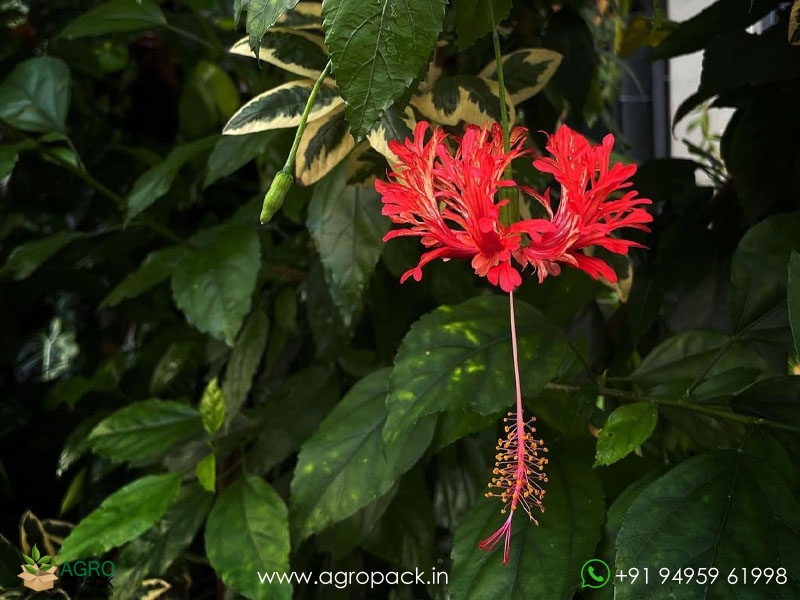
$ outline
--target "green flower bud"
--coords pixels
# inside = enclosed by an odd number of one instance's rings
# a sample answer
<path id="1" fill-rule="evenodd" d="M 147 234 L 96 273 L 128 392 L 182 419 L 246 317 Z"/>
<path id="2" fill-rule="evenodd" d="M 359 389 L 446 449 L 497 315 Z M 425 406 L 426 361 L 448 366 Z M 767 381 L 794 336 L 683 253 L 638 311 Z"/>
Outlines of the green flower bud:
<path id="1" fill-rule="evenodd" d="M 272 182 L 270 187 L 265 196 L 259 222 L 263 224 L 269 221 L 280 208 L 289 189 L 293 182 L 293 178 L 291 174 L 283 170 L 278 172 Z"/>

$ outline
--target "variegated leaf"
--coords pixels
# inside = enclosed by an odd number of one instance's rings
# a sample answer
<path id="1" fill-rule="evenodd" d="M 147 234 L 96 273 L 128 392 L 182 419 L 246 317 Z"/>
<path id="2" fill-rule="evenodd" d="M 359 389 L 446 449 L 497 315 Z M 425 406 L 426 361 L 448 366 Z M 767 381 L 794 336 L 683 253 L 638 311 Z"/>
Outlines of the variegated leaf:
<path id="1" fill-rule="evenodd" d="M 554 74 L 563 58 L 561 54 L 551 50 L 540 48 L 518 50 L 502 57 L 504 81 L 505 87 L 513 103 L 517 104 L 537 94 L 548 82 Z M 497 81 L 497 73 L 496 62 L 492 61 L 480 72 L 479 76 L 493 81 Z"/>
<path id="2" fill-rule="evenodd" d="M 388 148 L 388 142 L 392 140 L 398 140 L 402 142 L 407 137 L 413 137 L 413 130 L 416 124 L 416 120 L 411 106 L 407 106 L 403 113 L 393 105 L 386 111 L 381 119 L 367 136 L 370 145 L 387 159 L 391 165 L 397 162 L 397 156 Z"/>
<path id="3" fill-rule="evenodd" d="M 429 93 L 412 98 L 412 104 L 427 118 L 440 124 L 454 126 L 462 122 L 482 125 L 491 121 L 500 122 L 499 86 L 496 81 L 470 75 L 458 75 L 438 80 Z M 509 115 L 509 123 L 513 123 L 515 119 L 514 103 L 507 99 L 507 104 Z"/>
<path id="4" fill-rule="evenodd" d="M 296 29 L 321 29 L 322 25 L 321 8 L 321 3 L 315 2 L 299 2 L 295 8 L 285 13 L 278 21 L 279 25 Z"/>
<path id="5" fill-rule="evenodd" d="M 384 157 L 371 147 L 369 143 L 363 141 L 350 156 L 346 165 L 345 171 L 346 183 L 357 187 L 367 187 L 372 188 L 377 177 L 384 177 L 387 170 L 386 161 Z"/>
<path id="6" fill-rule="evenodd" d="M 253 98 L 238 110 L 230 119 L 223 130 L 224 135 L 242 135 L 274 129 L 298 126 L 315 82 L 310 80 L 298 80 L 281 85 Z M 336 89 L 323 84 L 319 89 L 308 118 L 309 122 L 321 118 L 340 106 L 343 102 Z"/>
<path id="7" fill-rule="evenodd" d="M 295 167 L 295 173 L 297 181 L 305 186 L 315 183 L 342 161 L 355 146 L 355 142 L 345 118 L 344 106 L 339 106 L 326 117 L 309 124 L 302 136 L 299 147 Z"/>
<path id="8" fill-rule="evenodd" d="M 258 59 L 300 76 L 316 79 L 325 67 L 328 61 L 328 56 L 322 37 L 307 32 L 283 28 L 272 28 L 262 40 L 259 50 Z M 253 56 L 249 43 L 249 38 L 242 38 L 231 47 L 230 53 L 245 56 Z"/>

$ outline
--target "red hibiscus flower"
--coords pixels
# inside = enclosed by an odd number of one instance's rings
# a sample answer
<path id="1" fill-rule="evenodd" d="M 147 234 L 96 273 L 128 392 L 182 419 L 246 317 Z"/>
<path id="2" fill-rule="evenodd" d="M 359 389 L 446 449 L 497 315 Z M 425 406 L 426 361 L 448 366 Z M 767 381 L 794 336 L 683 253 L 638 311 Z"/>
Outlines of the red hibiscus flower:
<path id="1" fill-rule="evenodd" d="M 610 167 L 610 156 L 614 142 L 613 135 L 606 135 L 601 144 L 593 146 L 581 135 L 563 124 L 548 140 L 546 148 L 553 157 L 543 157 L 533 161 L 533 166 L 542 172 L 551 173 L 561 186 L 560 200 L 555 215 L 552 210 L 549 190 L 543 195 L 532 193 L 547 210 L 557 232 L 570 238 L 569 250 L 556 261 L 567 263 L 584 271 L 596 279 L 601 276 L 612 282 L 617 280 L 615 272 L 605 261 L 582 252 L 586 247 L 599 246 L 618 254 L 626 254 L 630 247 L 642 247 L 638 243 L 610 235 L 617 229 L 628 227 L 649 231 L 646 224 L 652 221 L 652 216 L 641 206 L 651 204 L 650 199 L 638 198 L 635 190 L 626 191 L 620 198 L 611 198 L 611 193 L 631 187 L 630 179 L 636 171 L 636 165 L 616 163 Z M 530 263 L 540 267 L 539 274 L 541 280 L 543 270 L 557 275 L 558 266 L 548 262 L 547 258 L 531 257 Z"/>
<path id="2" fill-rule="evenodd" d="M 554 213 L 549 191 L 542 196 L 527 188 L 520 188 L 538 199 L 547 211 L 549 219 L 525 219 L 504 227 L 500 220 L 500 208 L 507 202 L 494 199 L 498 189 L 517 185 L 514 181 L 504 179 L 504 171 L 512 160 L 527 153 L 522 147 L 527 131 L 519 126 L 512 131 L 510 152 L 504 152 L 501 126 L 468 126 L 462 139 L 454 138 L 455 152 L 450 152 L 447 135 L 435 127 L 428 142 L 423 141 L 429 125 L 424 121 L 417 124 L 413 139 L 388 144 L 399 160 L 387 182 L 377 180 L 376 189 L 383 197 L 383 213 L 395 223 L 410 227 L 389 231 L 383 241 L 403 236 L 417 236 L 426 249 L 417 265 L 402 276 L 401 282 L 411 277 L 420 281 L 423 266 L 436 259 L 470 258 L 475 273 L 509 293 L 521 284 L 521 270 L 530 264 L 541 282 L 548 275 L 558 275 L 561 262 L 582 269 L 595 278 L 601 275 L 610 281 L 617 280 L 613 269 L 601 259 L 586 255 L 582 250 L 595 245 L 623 254 L 638 243 L 613 237 L 610 233 L 625 226 L 645 229 L 652 217 L 640 206 L 651 202 L 630 191 L 617 199 L 609 199 L 610 193 L 630 186 L 629 178 L 635 173 L 636 165 L 608 164 L 614 136 L 606 136 L 601 145 L 592 147 L 585 138 L 563 125 L 549 138 L 547 149 L 554 156 L 536 159 L 532 164 L 542 172 L 552 173 L 561 187 L 560 201 Z"/>
<path id="3" fill-rule="evenodd" d="M 552 223 L 543 219 L 530 219 L 505 226 L 499 221 L 500 209 L 507 201 L 495 201 L 495 195 L 500 188 L 516 186 L 515 182 L 503 179 L 504 170 L 513 159 L 526 153 L 521 147 L 525 138 L 525 130 L 517 127 L 510 135 L 511 150 L 504 153 L 502 131 L 498 124 L 488 127 L 468 126 L 462 139 L 454 138 L 456 146 L 455 154 L 449 150 L 446 135 L 438 128 L 433 129 L 430 140 L 426 143 L 424 139 L 429 124 L 423 121 L 416 125 L 413 140 L 406 139 L 405 144 L 393 141 L 388 144 L 399 160 L 387 182 L 376 181 L 376 189 L 383 197 L 383 213 L 395 223 L 410 227 L 391 231 L 384 237 L 384 241 L 403 236 L 417 236 L 428 251 L 423 253 L 417 266 L 403 274 L 401 282 L 411 277 L 418 281 L 422 278 L 422 267 L 434 259 L 470 259 L 474 271 L 509 293 L 521 283 L 520 271 L 512 263 L 512 257 L 523 267 L 528 261 L 521 253 L 522 239 L 534 240 L 546 235 L 556 235 Z"/>

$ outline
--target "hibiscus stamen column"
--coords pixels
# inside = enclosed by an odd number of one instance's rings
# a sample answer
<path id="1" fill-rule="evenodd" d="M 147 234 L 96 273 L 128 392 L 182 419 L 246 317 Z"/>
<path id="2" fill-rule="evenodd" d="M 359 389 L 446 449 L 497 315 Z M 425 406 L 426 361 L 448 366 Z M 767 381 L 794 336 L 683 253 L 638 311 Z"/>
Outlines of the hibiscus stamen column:
<path id="1" fill-rule="evenodd" d="M 542 440 L 534 438 L 536 430 L 533 426 L 535 418 L 525 421 L 523 412 L 513 292 L 509 292 L 511 337 L 516 399 L 516 412 L 510 412 L 504 420 L 506 437 L 498 439 L 495 469 L 485 497 L 498 497 L 505 503 L 501 513 L 509 513 L 505 522 L 498 530 L 479 544 L 480 549 L 491 551 L 503 540 L 503 565 L 508 564 L 510 553 L 510 541 L 512 533 L 512 521 L 516 510 L 521 505 L 534 525 L 539 523 L 533 515 L 534 506 L 544 513 L 542 501 L 545 492 L 539 483 L 548 481 L 543 470 L 548 461 L 543 455 L 547 452 Z"/>

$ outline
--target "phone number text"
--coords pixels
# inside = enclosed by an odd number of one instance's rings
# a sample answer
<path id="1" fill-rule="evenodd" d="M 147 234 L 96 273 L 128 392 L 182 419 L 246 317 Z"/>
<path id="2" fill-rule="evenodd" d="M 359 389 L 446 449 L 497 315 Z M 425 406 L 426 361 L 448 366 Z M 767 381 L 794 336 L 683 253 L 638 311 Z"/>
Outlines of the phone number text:
<path id="1" fill-rule="evenodd" d="M 763 568 L 735 568 L 730 570 L 727 575 L 715 567 L 694 569 L 689 567 L 678 569 L 661 568 L 657 570 L 646 567 L 640 568 L 633 567 L 626 570 L 617 570 L 615 577 L 620 583 L 635 583 L 638 579 L 647 585 L 651 583 L 664 585 L 670 582 L 681 584 L 713 585 L 718 580 L 734 585 L 766 584 L 775 583 L 781 585 L 787 583 L 788 579 L 786 569 L 782 567 L 778 568 L 767 567 Z"/>

